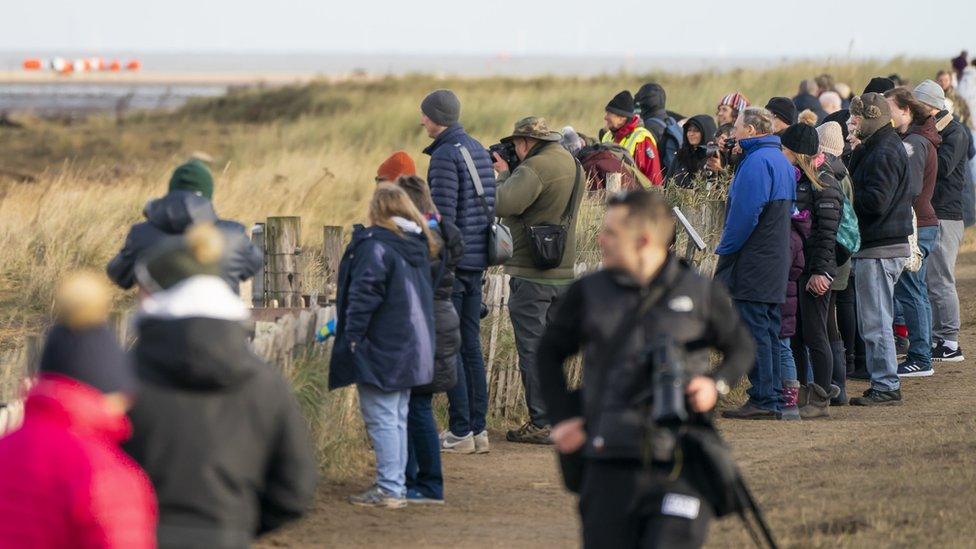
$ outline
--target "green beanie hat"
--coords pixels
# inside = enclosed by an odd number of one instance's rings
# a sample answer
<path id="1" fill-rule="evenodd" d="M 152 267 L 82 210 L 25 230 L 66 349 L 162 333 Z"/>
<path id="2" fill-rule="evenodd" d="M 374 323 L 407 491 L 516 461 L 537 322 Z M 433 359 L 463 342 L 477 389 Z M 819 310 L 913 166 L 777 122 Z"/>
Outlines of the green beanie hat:
<path id="1" fill-rule="evenodd" d="M 173 173 L 169 183 L 169 191 L 180 190 L 184 190 L 194 192 L 212 201 L 214 183 L 211 172 L 203 161 L 196 159 L 192 159 L 176 168 Z"/>

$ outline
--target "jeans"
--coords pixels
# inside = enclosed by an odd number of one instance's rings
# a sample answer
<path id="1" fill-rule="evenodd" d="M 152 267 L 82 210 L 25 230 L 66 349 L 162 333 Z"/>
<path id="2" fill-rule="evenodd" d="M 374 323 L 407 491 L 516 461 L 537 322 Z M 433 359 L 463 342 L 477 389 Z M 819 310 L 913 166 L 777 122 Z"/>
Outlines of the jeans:
<path id="1" fill-rule="evenodd" d="M 440 455 L 440 442 L 432 408 L 432 394 L 411 394 L 409 401 L 409 411 L 407 424 L 408 444 L 408 458 L 406 468 L 406 488 L 419 491 L 424 497 L 432 499 L 443 499 L 443 480 Z"/>
<path id="2" fill-rule="evenodd" d="M 549 425 L 539 383 L 536 362 L 536 351 L 543 334 L 554 314 L 558 301 L 568 288 L 568 284 L 553 285 L 537 283 L 523 279 L 512 277 L 510 281 L 511 294 L 509 300 L 509 308 L 519 359 L 519 364 L 530 421 L 537 427 L 544 427 Z"/>
<path id="3" fill-rule="evenodd" d="M 938 242 L 931 251 L 926 269 L 926 279 L 929 299 L 932 310 L 932 337 L 937 340 L 958 341 L 958 334 L 960 326 L 959 303 L 955 278 L 955 265 L 964 230 L 963 222 L 940 220 Z"/>
<path id="4" fill-rule="evenodd" d="M 368 435 L 371 439 L 376 459 L 377 474 L 376 485 L 384 491 L 397 497 L 405 497 L 405 474 L 407 463 L 407 423 L 410 395 L 410 389 L 391 392 L 387 392 L 367 384 L 357 384 L 361 410 Z"/>
<path id="5" fill-rule="evenodd" d="M 747 392 L 751 403 L 761 408 L 777 412 L 782 409 L 783 395 L 782 381 L 780 373 L 780 355 L 781 344 L 778 336 L 780 329 L 780 304 L 735 300 L 733 301 L 741 318 L 749 329 L 756 343 L 756 358 L 754 367 L 750 371 L 748 377 L 752 385 Z"/>
<path id="6" fill-rule="evenodd" d="M 470 433 L 479 433 L 485 429 L 488 398 L 487 383 L 481 346 L 480 321 L 483 271 L 469 271 L 457 269 L 452 299 L 460 320 L 461 350 L 458 360 L 458 373 L 456 385 L 447 392 L 449 403 L 449 429 L 455 436 L 462 437 Z"/>
<path id="7" fill-rule="evenodd" d="M 932 309 L 929 299 L 926 281 L 927 259 L 938 240 L 939 226 L 928 226 L 917 228 L 918 245 L 922 253 L 922 262 L 920 270 L 916 272 L 904 271 L 896 284 L 894 292 L 895 299 L 901 310 L 908 329 L 910 345 L 907 358 L 922 366 L 931 365 L 931 351 Z"/>
<path id="8" fill-rule="evenodd" d="M 784 338 L 780 340 L 780 365 L 781 379 L 783 382 L 788 381 L 793 381 L 797 380 L 797 370 L 791 346 L 791 338 Z"/>
<path id="9" fill-rule="evenodd" d="M 864 341 L 866 366 L 871 378 L 871 388 L 883 391 L 898 390 L 900 386 L 897 370 L 897 360 L 892 326 L 893 318 L 894 287 L 908 259 L 903 257 L 884 259 L 856 258 L 854 264 L 856 285 L 857 311 L 860 332 Z"/>

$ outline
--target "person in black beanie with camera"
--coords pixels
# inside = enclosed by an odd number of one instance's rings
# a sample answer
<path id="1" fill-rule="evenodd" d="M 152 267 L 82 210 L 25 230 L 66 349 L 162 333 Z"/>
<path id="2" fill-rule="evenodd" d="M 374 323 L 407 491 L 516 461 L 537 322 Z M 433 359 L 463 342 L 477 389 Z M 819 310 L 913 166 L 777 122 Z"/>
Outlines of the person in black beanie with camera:
<path id="1" fill-rule="evenodd" d="M 663 193 L 639 190 L 618 195 L 610 199 L 599 238 L 605 268 L 573 283 L 539 344 L 538 365 L 541 386 L 553 426 L 551 438 L 562 456 L 580 456 L 582 467 L 568 470 L 566 485 L 579 491 L 584 547 L 697 547 L 703 543 L 714 508 L 702 493 L 708 480 L 694 473 L 694 464 L 688 461 L 641 461 L 647 423 L 641 412 L 647 401 L 641 396 L 659 389 L 643 369 L 649 344 L 664 336 L 671 339 L 676 356 L 684 356 L 687 407 L 691 423 L 710 414 L 718 400 L 752 365 L 753 340 L 740 321 L 724 288 L 697 274 L 690 265 L 667 250 L 674 233 L 674 219 Z M 568 391 L 562 363 L 581 349 L 583 356 L 583 385 L 580 391 Z M 715 370 L 709 370 L 709 348 L 720 351 L 724 357 Z M 683 465 L 682 474 L 669 475 Z"/>

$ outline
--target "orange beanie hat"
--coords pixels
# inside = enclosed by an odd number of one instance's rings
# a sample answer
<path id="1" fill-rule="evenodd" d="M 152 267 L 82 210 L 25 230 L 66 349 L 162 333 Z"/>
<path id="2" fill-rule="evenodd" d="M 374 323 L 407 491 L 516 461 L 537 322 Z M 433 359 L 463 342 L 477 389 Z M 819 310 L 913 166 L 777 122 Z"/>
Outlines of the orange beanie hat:
<path id="1" fill-rule="evenodd" d="M 409 176 L 416 175 L 416 168 L 414 162 L 406 152 L 401 150 L 396 152 L 384 161 L 379 167 L 377 171 L 377 179 L 394 182 L 401 176 Z"/>

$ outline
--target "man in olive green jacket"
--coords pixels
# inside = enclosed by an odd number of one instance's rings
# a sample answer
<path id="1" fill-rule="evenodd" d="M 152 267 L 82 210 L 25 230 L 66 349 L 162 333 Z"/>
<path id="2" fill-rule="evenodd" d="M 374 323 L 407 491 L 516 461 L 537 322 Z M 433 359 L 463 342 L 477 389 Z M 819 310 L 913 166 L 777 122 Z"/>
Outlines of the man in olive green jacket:
<path id="1" fill-rule="evenodd" d="M 514 249 L 513 256 L 505 265 L 506 272 L 511 275 L 509 309 L 515 336 L 521 373 L 530 419 L 518 429 L 508 432 L 508 441 L 549 444 L 549 422 L 543 402 L 536 370 L 536 349 L 546 327 L 555 311 L 555 305 L 573 280 L 576 255 L 576 220 L 586 180 L 573 156 L 560 145 L 561 133 L 550 131 L 544 118 L 528 117 L 517 122 L 513 134 L 501 141 L 513 144 L 520 163 L 511 173 L 507 163 L 496 154 L 494 166 L 498 172 L 495 203 L 496 213 L 512 231 Z M 544 224 L 567 225 L 566 245 L 561 263 L 556 268 L 540 269 L 534 264 L 527 227 Z"/>

